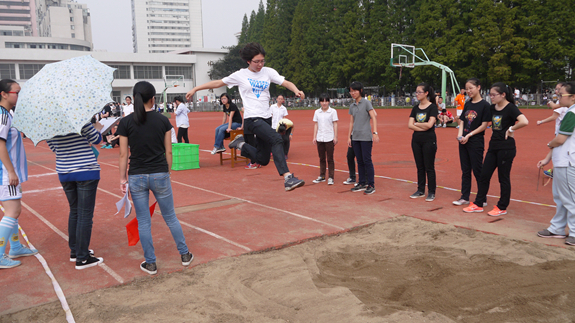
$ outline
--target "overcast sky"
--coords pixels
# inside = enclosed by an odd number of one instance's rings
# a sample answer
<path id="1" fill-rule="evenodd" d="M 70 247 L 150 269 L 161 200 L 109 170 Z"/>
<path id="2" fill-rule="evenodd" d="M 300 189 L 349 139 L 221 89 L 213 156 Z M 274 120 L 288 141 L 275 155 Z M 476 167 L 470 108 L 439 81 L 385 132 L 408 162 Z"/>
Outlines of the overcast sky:
<path id="1" fill-rule="evenodd" d="M 76 0 L 79 3 L 87 4 L 91 13 L 94 50 L 106 50 L 110 52 L 133 52 L 132 41 L 132 35 L 131 0 Z M 252 10 L 257 11 L 260 0 L 202 0 L 202 7 L 204 48 L 214 48 L 218 49 L 224 46 L 235 45 L 237 41 L 234 34 L 241 31 L 241 25 L 244 14 L 249 17 Z"/>

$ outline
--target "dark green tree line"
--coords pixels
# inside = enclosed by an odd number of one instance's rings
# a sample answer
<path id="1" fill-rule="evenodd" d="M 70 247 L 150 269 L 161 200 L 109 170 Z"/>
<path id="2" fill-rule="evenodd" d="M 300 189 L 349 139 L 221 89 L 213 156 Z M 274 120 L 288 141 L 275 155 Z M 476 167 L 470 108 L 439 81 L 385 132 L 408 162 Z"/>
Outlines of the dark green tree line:
<path id="1" fill-rule="evenodd" d="M 450 67 L 455 73 L 460 85 L 469 77 L 477 77 L 487 84 L 502 81 L 511 85 L 534 90 L 541 80 L 570 80 L 575 57 L 575 7 L 559 0 L 310 0 L 267 0 L 266 7 L 261 3 L 257 11 L 245 16 L 238 46 L 254 41 L 262 43 L 267 52 L 266 65 L 276 69 L 306 92 L 316 95 L 331 87 L 345 87 L 351 82 L 357 80 L 369 85 L 384 85 L 387 92 L 424 81 L 438 87 L 441 81 L 441 70 L 431 67 L 404 68 L 401 72 L 390 65 L 391 43 L 409 44 L 423 49 L 430 59 Z"/>

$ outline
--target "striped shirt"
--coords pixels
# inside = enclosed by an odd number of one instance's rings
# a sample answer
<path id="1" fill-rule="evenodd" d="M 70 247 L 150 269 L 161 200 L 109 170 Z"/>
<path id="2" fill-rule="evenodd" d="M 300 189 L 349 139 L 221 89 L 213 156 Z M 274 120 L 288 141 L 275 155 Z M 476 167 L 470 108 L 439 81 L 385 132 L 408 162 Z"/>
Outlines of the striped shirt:
<path id="1" fill-rule="evenodd" d="M 6 142 L 6 146 L 10 160 L 17 175 L 20 183 L 27 181 L 28 177 L 27 161 L 22 137 L 19 131 L 15 128 L 11 127 L 13 117 L 4 107 L 0 106 L 0 138 Z M 2 164 L 1 171 L 2 185 L 9 185 L 9 176 L 7 168 L 0 162 Z"/>
<path id="2" fill-rule="evenodd" d="M 98 144 L 102 139 L 101 134 L 93 127 L 91 123 L 87 123 L 81 130 L 81 134 L 73 133 L 61 136 L 56 136 L 51 139 L 47 140 L 49 147 L 56 155 L 56 170 L 59 175 L 60 182 L 80 181 L 100 179 L 100 167 L 97 162 L 96 157 L 92 149 L 91 144 Z"/>

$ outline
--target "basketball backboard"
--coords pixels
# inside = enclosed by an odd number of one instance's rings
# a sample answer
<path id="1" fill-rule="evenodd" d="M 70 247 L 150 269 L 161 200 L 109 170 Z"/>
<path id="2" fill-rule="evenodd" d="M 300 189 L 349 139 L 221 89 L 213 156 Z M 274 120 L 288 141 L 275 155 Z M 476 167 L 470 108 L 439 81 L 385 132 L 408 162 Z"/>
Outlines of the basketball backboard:
<path id="1" fill-rule="evenodd" d="M 407 67 L 411 68 L 415 67 L 415 46 L 409 45 L 391 43 L 391 54 L 390 65 L 394 67 Z"/>
<path id="2" fill-rule="evenodd" d="M 166 75 L 164 79 L 165 83 L 165 88 L 178 87 L 185 87 L 184 79 L 184 75 Z"/>

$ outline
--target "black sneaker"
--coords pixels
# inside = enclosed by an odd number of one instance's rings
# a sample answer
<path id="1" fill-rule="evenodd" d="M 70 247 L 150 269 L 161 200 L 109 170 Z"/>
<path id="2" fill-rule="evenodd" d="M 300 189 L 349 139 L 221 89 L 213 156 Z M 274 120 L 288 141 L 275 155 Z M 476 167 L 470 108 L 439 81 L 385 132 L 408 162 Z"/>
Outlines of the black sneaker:
<path id="1" fill-rule="evenodd" d="M 416 198 L 425 197 L 425 193 L 420 191 L 417 191 L 411 195 L 410 198 Z"/>
<path id="2" fill-rule="evenodd" d="M 187 266 L 190 265 L 193 260 L 194 257 L 192 253 L 188 252 L 187 254 L 183 255 L 181 255 L 182 264 L 183 266 Z"/>
<path id="3" fill-rule="evenodd" d="M 434 200 L 435 198 L 435 193 L 429 193 L 426 199 L 425 200 L 425 201 L 430 202 Z"/>
<path id="4" fill-rule="evenodd" d="M 234 138 L 235 139 L 231 141 L 228 146 L 231 149 L 239 149 L 238 146 L 245 141 L 243 135 L 238 135 Z"/>
<path id="5" fill-rule="evenodd" d="M 364 191 L 366 190 L 368 186 L 364 184 L 358 184 L 354 186 L 351 190 L 353 192 L 359 192 Z"/>
<path id="6" fill-rule="evenodd" d="M 157 274 L 157 268 L 156 263 L 148 263 L 145 261 L 141 263 L 140 268 L 143 271 L 151 275 L 153 275 Z"/>
<path id="7" fill-rule="evenodd" d="M 285 180 L 285 189 L 286 191 L 290 191 L 294 189 L 305 185 L 305 181 L 299 179 L 294 176 L 294 174 L 292 174 L 288 176 L 287 180 Z"/>
<path id="8" fill-rule="evenodd" d="M 76 260 L 76 255 L 72 253 L 71 252 L 70 258 L 70 262 L 76 262 L 77 258 Z M 91 249 L 87 250 L 89 251 L 89 256 L 94 256 L 94 251 Z"/>
<path id="9" fill-rule="evenodd" d="M 375 192 L 375 188 L 372 186 L 367 186 L 367 187 L 364 192 L 365 195 L 373 194 Z"/>
<path id="10" fill-rule="evenodd" d="M 82 260 L 84 261 L 78 260 L 76 262 L 75 269 L 80 270 L 95 266 L 103 262 L 104 260 L 103 258 L 90 256 L 87 260 Z"/>
<path id="11" fill-rule="evenodd" d="M 538 232 L 537 234 L 539 237 L 546 238 L 557 238 L 562 239 L 567 237 L 567 235 L 563 234 L 555 234 L 546 229 L 543 230 Z"/>

